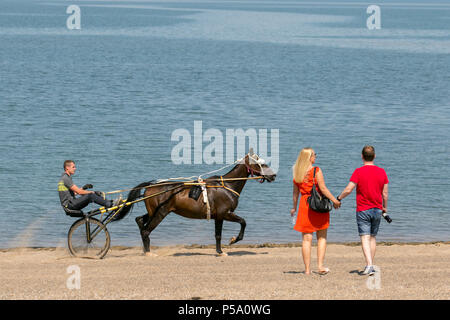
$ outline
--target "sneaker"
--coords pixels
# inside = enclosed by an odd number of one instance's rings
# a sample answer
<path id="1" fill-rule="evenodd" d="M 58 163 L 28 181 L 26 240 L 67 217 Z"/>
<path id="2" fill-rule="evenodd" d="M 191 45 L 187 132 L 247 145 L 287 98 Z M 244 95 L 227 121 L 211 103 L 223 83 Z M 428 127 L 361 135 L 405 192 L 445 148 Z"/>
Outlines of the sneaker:
<path id="1" fill-rule="evenodd" d="M 373 266 L 366 266 L 364 270 L 364 271 L 361 272 L 362 275 L 367 275 L 371 276 L 371 275 L 375 274 L 375 268 L 374 270 Z"/>
<path id="2" fill-rule="evenodd" d="M 117 206 L 121 204 L 122 200 L 122 195 L 120 194 L 118 198 L 113 201 L 113 205 L 111 206 Z"/>

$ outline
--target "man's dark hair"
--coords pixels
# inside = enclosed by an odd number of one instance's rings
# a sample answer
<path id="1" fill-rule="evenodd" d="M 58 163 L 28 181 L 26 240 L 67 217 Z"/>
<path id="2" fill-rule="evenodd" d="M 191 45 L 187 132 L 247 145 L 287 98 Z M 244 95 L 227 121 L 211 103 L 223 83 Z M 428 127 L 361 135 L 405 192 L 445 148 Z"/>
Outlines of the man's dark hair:
<path id="1" fill-rule="evenodd" d="M 374 147 L 370 145 L 366 145 L 362 150 L 362 155 L 364 160 L 367 161 L 373 161 L 375 157 L 375 151 Z"/>
<path id="2" fill-rule="evenodd" d="M 63 165 L 64 170 L 65 170 L 67 166 L 71 163 L 75 163 L 74 162 L 73 160 L 65 160 L 64 163 L 64 167 Z"/>

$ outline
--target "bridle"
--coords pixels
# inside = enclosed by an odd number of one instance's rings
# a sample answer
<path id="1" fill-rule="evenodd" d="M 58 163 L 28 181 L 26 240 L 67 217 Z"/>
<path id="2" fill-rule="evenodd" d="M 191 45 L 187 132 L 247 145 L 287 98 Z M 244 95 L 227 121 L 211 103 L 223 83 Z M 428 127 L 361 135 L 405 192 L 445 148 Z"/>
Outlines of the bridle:
<path id="1" fill-rule="evenodd" d="M 251 177 L 256 176 L 261 176 L 260 183 L 263 183 L 266 179 L 262 173 L 263 172 L 262 165 L 263 164 L 265 163 L 263 159 L 258 159 L 260 158 L 255 159 L 251 154 L 248 154 L 247 153 L 249 161 L 251 158 L 255 163 L 259 165 L 260 169 L 260 171 L 258 171 L 252 168 L 249 163 L 248 164 L 244 157 L 244 163 L 246 167 L 247 171 L 247 173 L 251 175 Z"/>

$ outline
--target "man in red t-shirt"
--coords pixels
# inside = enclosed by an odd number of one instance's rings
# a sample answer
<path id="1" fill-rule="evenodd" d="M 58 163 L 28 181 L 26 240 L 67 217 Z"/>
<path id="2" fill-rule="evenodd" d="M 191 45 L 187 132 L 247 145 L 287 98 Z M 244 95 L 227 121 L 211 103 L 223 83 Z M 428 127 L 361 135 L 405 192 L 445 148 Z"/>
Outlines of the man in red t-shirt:
<path id="1" fill-rule="evenodd" d="M 351 193 L 356 186 L 356 201 L 357 205 L 356 212 L 357 223 L 363 251 L 366 261 L 366 266 L 362 274 L 373 275 L 375 272 L 373 264 L 376 248 L 376 239 L 381 217 L 383 212 L 387 212 L 388 190 L 388 179 L 384 169 L 374 165 L 375 153 L 374 147 L 366 145 L 362 151 L 362 158 L 364 165 L 354 171 L 347 186 L 336 199 L 340 201 Z"/>

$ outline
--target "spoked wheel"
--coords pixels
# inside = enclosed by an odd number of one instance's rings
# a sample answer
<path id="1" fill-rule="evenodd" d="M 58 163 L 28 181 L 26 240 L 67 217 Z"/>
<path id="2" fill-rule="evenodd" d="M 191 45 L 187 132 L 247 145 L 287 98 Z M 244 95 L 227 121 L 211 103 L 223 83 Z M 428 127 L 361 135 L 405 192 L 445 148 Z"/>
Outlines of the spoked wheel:
<path id="1" fill-rule="evenodd" d="M 92 218 L 84 218 L 77 221 L 70 228 L 68 236 L 68 244 L 69 250 L 72 255 L 78 257 L 102 259 L 106 254 L 110 247 L 110 236 L 106 226 L 96 219 L 91 217 Z"/>

